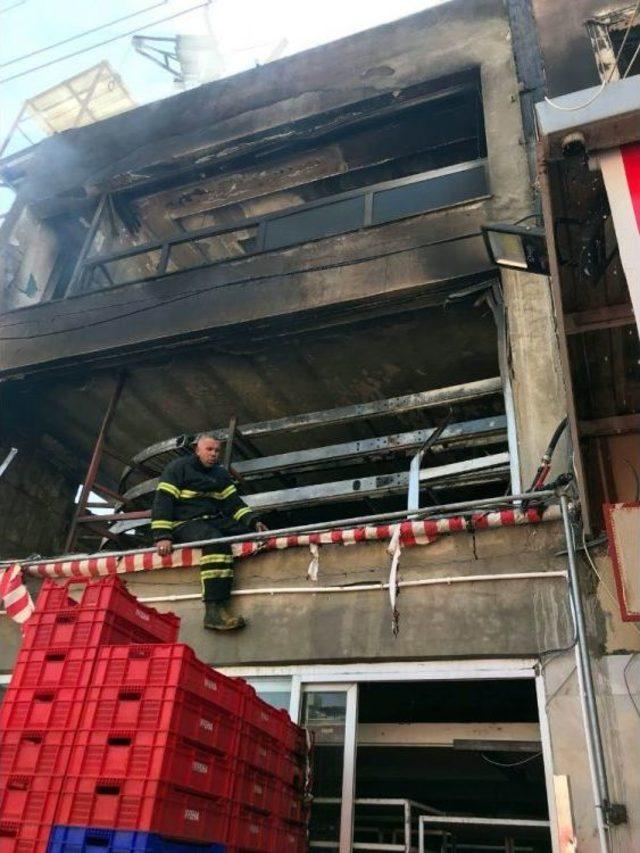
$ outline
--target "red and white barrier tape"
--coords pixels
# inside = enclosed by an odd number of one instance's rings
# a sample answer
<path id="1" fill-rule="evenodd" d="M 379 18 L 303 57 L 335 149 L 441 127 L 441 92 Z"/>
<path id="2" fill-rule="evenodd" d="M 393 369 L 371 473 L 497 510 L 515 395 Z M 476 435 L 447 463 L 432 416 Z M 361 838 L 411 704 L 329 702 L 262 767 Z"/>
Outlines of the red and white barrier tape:
<path id="1" fill-rule="evenodd" d="M 395 545 L 392 563 L 397 574 L 398 548 L 429 544 L 440 535 L 455 532 L 531 524 L 559 518 L 559 508 L 554 506 L 547 509 L 543 517 L 538 509 L 530 508 L 525 512 L 513 509 L 433 520 L 407 521 L 396 524 L 386 524 L 270 538 L 261 542 L 250 541 L 232 544 L 234 557 L 247 557 L 263 551 L 334 544 L 350 545 L 361 542 L 393 540 Z M 8 614 L 19 623 L 26 622 L 33 610 L 33 602 L 22 580 L 22 573 L 45 578 L 85 578 L 153 570 L 190 568 L 198 565 L 201 554 L 201 548 L 178 547 L 169 555 L 163 557 L 152 551 L 129 554 L 71 558 L 25 563 L 16 563 L 0 572 L 0 595 Z M 313 574 L 317 575 L 317 566 L 313 560 Z"/>
<path id="2" fill-rule="evenodd" d="M 32 598 L 23 583 L 22 570 L 19 564 L 14 564 L 0 573 L 0 599 L 3 603 L 7 613 L 12 619 L 20 624 L 24 623 L 31 615 L 34 609 Z"/>

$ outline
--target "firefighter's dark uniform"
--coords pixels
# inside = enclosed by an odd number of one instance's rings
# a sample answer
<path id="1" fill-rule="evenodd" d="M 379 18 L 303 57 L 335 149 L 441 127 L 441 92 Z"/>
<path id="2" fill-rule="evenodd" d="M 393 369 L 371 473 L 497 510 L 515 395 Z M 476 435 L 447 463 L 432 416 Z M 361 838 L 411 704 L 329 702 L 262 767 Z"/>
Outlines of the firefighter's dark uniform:
<path id="1" fill-rule="evenodd" d="M 241 498 L 229 473 L 222 465 L 216 464 L 210 468 L 203 466 L 196 455 L 173 460 L 164 470 L 157 485 L 153 503 L 151 527 L 155 542 L 168 538 L 176 544 L 244 533 L 255 529 L 257 521 Z M 229 544 L 213 544 L 203 546 L 200 564 L 203 598 L 205 602 L 224 602 L 229 599 L 233 580 L 233 558 Z"/>

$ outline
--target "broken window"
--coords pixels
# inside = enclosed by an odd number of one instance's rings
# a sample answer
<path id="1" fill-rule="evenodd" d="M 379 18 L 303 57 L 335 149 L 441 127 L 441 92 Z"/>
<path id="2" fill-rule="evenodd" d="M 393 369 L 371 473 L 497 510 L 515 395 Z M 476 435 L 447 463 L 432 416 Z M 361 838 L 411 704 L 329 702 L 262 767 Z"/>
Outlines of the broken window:
<path id="1" fill-rule="evenodd" d="M 594 16 L 585 23 L 592 43 L 601 80 L 612 81 L 621 79 L 640 73 L 640 21 L 635 14 L 636 10 L 635 3 L 620 9 Z"/>
<path id="2" fill-rule="evenodd" d="M 169 369 L 165 364 L 132 366 L 127 383 L 127 407 L 117 411 L 109 441 L 121 456 L 135 459 L 126 469 L 108 456 L 98 480 L 123 497 L 120 520 L 109 522 L 112 535 L 121 536 L 130 529 L 141 544 L 148 542 L 149 511 L 158 476 L 171 459 L 191 452 L 190 435 L 209 427 L 225 435 L 232 413 L 238 415 L 230 462 L 245 497 L 272 528 L 407 510 L 410 492 L 416 508 L 491 497 L 519 491 L 517 450 L 502 377 L 495 316 L 485 298 L 495 290 L 489 280 L 460 292 L 452 281 L 437 304 L 388 305 L 385 316 L 345 316 L 340 324 L 308 329 L 289 328 L 284 335 L 245 333 L 224 343 L 174 356 Z M 92 434 L 87 421 L 87 441 Z"/>
<path id="3" fill-rule="evenodd" d="M 136 197 L 135 190 L 106 199 L 80 276 L 70 291 L 80 293 L 222 262 L 260 252 L 272 251 L 484 198 L 489 194 L 485 134 L 478 72 L 474 69 L 455 76 L 420 96 L 406 97 L 369 114 L 362 104 L 355 105 L 303 142 L 299 139 L 262 156 L 252 155 L 239 164 L 202 172 L 198 182 Z"/>

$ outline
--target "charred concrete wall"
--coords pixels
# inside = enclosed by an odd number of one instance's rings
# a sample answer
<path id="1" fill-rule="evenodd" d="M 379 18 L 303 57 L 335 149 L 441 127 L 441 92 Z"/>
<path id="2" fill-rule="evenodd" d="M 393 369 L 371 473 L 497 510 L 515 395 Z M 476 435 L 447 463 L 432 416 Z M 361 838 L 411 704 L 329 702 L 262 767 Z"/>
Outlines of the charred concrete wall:
<path id="1" fill-rule="evenodd" d="M 78 485 L 60 465 L 36 444 L 18 442 L 18 453 L 0 480 L 0 553 L 5 560 L 8 556 L 25 557 L 35 553 L 44 555 L 59 552 L 62 548 Z M 0 459 L 4 459 L 11 446 L 2 444 L 0 448 Z"/>
<path id="2" fill-rule="evenodd" d="M 616 2 L 597 0 L 573 0 L 569 3 L 562 3 L 555 0 L 529 0 L 532 4 L 545 71 L 548 94 L 552 97 L 598 85 L 600 81 L 595 54 L 585 24 L 589 18 L 633 6 L 623 0 Z"/>
<path id="3" fill-rule="evenodd" d="M 501 0 L 447 3 L 411 17 L 191 91 L 47 141 L 32 153 L 20 185 L 21 197 L 41 216 L 68 209 L 72 189 L 87 198 L 108 190 L 132 187 L 138 174 L 194 169 L 194 163 L 224 163 L 267 144 L 291 145 L 333 123 L 362 114 L 363 104 L 381 100 L 380 109 L 402 102 L 405 93 L 474 68 L 479 70 L 487 148 L 490 197 L 443 213 L 428 214 L 390 224 L 202 270 L 174 274 L 162 279 L 85 296 L 74 307 L 82 311 L 85 329 L 78 329 L 60 303 L 38 306 L 13 318 L 11 331 L 4 335 L 2 363 L 5 370 L 174 339 L 217 328 L 384 295 L 491 271 L 478 231 L 486 220 L 515 219 L 531 211 L 531 195 L 508 18 Z M 382 245 L 398 255 L 383 262 L 362 259 Z M 123 298 L 137 304 L 136 323 L 123 323 Z M 304 268 L 324 264 L 329 257 L 336 269 L 304 273 Z M 52 332 L 46 339 L 33 338 L 33 329 L 44 325 Z M 277 183 L 278 169 L 270 179 Z"/>

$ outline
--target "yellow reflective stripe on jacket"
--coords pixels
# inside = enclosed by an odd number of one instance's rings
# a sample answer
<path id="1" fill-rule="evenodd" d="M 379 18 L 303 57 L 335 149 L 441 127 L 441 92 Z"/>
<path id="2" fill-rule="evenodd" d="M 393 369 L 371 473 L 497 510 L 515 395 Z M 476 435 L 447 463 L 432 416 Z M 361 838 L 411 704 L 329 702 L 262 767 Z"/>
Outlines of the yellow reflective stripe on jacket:
<path id="1" fill-rule="evenodd" d="M 233 515 L 234 520 L 238 521 L 246 515 L 246 514 L 251 512 L 250 507 L 244 506 L 238 509 Z"/>
<path id="2" fill-rule="evenodd" d="M 200 576 L 202 581 L 209 579 L 233 577 L 234 574 L 233 569 L 209 569 L 201 571 Z"/>
<path id="3" fill-rule="evenodd" d="M 200 492 L 187 489 L 177 490 L 176 498 L 188 500 L 189 499 L 205 497 L 206 498 L 212 498 L 216 500 L 224 500 L 236 491 L 236 487 L 234 485 L 230 485 L 221 492 Z"/>
<path id="4" fill-rule="evenodd" d="M 166 492 L 175 498 L 178 498 L 180 494 L 180 490 L 172 484 L 167 482 L 162 481 L 157 484 L 157 490 Z"/>
<path id="5" fill-rule="evenodd" d="M 214 493 L 214 496 L 218 499 L 223 500 L 231 495 L 237 491 L 235 485 L 231 484 L 222 491 L 218 493 Z"/>
<path id="6" fill-rule="evenodd" d="M 203 555 L 200 559 L 200 565 L 213 564 L 229 564 L 233 563 L 233 556 L 230 554 L 210 554 L 208 555 Z"/>
<path id="7" fill-rule="evenodd" d="M 155 520 L 151 522 L 151 530 L 157 529 L 170 530 L 174 528 L 174 522 L 167 520 Z"/>

